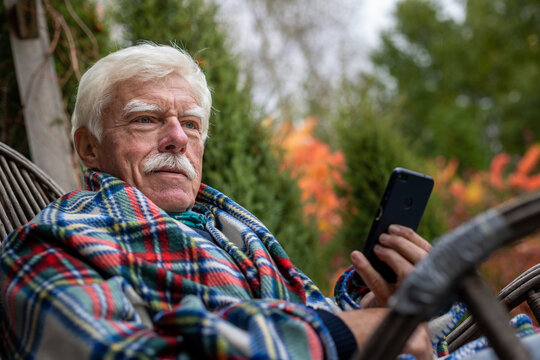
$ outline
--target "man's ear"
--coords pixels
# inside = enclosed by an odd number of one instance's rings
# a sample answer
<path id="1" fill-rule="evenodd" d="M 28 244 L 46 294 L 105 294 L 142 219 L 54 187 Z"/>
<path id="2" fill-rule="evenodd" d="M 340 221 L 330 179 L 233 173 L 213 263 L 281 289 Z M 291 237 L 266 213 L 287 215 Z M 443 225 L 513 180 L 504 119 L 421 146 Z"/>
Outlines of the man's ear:
<path id="1" fill-rule="evenodd" d="M 99 165 L 100 161 L 99 156 L 99 148 L 98 150 L 99 143 L 94 135 L 85 127 L 80 127 L 75 131 L 74 138 L 74 145 L 77 152 L 83 164 L 89 169 L 95 169 L 99 170 Z"/>

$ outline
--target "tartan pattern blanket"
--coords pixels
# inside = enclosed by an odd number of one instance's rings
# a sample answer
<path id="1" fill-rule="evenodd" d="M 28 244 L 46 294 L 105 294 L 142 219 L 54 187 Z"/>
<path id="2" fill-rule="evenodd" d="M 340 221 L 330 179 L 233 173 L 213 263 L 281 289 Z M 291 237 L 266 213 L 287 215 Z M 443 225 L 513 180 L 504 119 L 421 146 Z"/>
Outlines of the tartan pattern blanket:
<path id="1" fill-rule="evenodd" d="M 216 241 L 212 242 L 161 210 L 135 188 L 107 174 L 90 171 L 86 175 L 86 191 L 76 191 L 65 195 L 45 208 L 32 222 L 14 232 L 3 242 L 0 263 L 0 309 L 1 353 L 9 358 L 124 359 L 190 359 L 211 358 L 234 359 L 337 359 L 336 347 L 329 332 L 313 309 L 333 311 L 359 309 L 357 302 L 366 291 L 350 286 L 351 268 L 336 283 L 335 299 L 325 298 L 312 281 L 292 264 L 282 247 L 264 225 L 250 213 L 215 189 L 202 184 L 193 210 L 205 216 L 207 230 Z M 465 312 L 461 304 L 455 304 L 449 312 L 429 324 L 434 349 Z M 471 346 L 451 359 L 458 360 L 481 347 Z"/>
<path id="2" fill-rule="evenodd" d="M 201 186 L 194 210 L 206 216 L 208 230 L 216 240 L 212 243 L 187 226 L 169 216 L 133 187 L 107 174 L 89 171 L 86 177 L 87 191 L 77 191 L 67 194 L 45 208 L 32 222 L 13 233 L 4 241 L 0 275 L 3 318 L 2 327 L 4 352 L 12 358 L 46 358 L 52 350 L 64 358 L 90 359 L 121 358 L 153 359 L 158 358 L 272 358 L 276 359 L 336 358 L 336 350 L 330 334 L 311 307 L 332 310 L 329 302 L 309 279 L 295 268 L 278 242 L 259 220 L 224 195 L 207 186 Z"/>

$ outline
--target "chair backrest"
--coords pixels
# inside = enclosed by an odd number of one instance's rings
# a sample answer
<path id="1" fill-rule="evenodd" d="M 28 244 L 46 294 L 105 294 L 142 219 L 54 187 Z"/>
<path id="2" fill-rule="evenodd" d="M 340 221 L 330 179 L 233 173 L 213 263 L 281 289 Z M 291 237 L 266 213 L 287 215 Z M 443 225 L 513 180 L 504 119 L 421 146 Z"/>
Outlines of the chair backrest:
<path id="1" fill-rule="evenodd" d="M 13 230 L 25 224 L 29 221 L 43 208 L 52 201 L 60 197 L 63 193 L 62 189 L 46 174 L 34 164 L 15 150 L 0 142 L 0 242 Z"/>

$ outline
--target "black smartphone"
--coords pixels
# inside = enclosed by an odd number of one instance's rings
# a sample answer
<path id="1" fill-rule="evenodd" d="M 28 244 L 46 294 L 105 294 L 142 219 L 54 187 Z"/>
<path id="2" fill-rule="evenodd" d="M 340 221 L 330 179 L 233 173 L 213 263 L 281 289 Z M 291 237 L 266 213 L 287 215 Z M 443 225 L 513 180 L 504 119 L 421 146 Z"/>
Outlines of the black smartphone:
<path id="1" fill-rule="evenodd" d="M 387 232 L 388 227 L 392 224 L 402 225 L 410 228 L 416 231 L 420 222 L 434 185 L 433 178 L 427 175 L 403 168 L 395 168 L 392 172 L 378 209 L 362 251 L 372 265 L 388 282 L 393 283 L 396 281 L 396 275 L 390 267 L 376 256 L 373 250 L 381 234 Z"/>

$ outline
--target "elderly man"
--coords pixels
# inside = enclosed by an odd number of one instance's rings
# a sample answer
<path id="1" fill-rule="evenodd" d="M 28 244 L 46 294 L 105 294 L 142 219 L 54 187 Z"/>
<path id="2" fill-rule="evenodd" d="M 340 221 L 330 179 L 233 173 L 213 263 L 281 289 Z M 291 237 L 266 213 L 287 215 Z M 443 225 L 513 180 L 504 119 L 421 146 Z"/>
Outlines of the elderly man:
<path id="1" fill-rule="evenodd" d="M 8 357 L 69 359 L 98 358 L 218 358 L 328 359 L 347 358 L 365 342 L 386 312 L 382 307 L 395 288 L 386 283 L 359 252 L 352 253 L 353 268 L 342 277 L 334 300 L 325 298 L 313 283 L 292 264 L 276 239 L 253 215 L 213 188 L 201 184 L 202 162 L 211 106 L 211 97 L 202 71 L 187 54 L 173 47 L 143 44 L 118 51 L 98 61 L 81 79 L 73 119 L 73 137 L 76 150 L 86 169 L 86 190 L 69 193 L 47 206 L 32 222 L 13 233 L 4 242 L 1 262 L 3 351 Z M 394 226 L 382 239 L 376 254 L 398 272 L 400 281 L 429 250 L 430 244 L 409 229 Z M 424 359 L 432 358 L 433 354 L 426 327 L 422 325 L 404 350 Z M 355 287 L 349 279 L 356 269 L 369 288 Z"/>

